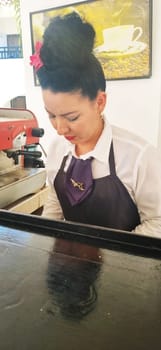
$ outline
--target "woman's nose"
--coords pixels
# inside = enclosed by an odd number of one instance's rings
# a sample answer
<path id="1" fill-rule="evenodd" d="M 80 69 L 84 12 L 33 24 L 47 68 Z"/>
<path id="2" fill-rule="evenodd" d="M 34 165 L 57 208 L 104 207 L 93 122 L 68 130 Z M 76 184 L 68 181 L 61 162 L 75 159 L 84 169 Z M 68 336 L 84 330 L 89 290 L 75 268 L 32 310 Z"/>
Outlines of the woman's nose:
<path id="1" fill-rule="evenodd" d="M 66 120 L 62 118 L 59 119 L 59 117 L 56 121 L 56 125 L 55 126 L 56 130 L 59 135 L 63 135 L 66 134 L 69 130 L 68 124 Z"/>

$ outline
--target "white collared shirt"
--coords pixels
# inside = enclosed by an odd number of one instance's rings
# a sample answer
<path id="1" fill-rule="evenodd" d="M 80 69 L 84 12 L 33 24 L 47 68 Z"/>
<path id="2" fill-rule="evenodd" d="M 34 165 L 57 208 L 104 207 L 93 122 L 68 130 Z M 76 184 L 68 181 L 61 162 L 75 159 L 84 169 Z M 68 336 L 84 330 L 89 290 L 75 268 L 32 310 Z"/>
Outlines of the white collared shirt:
<path id="1" fill-rule="evenodd" d="M 112 139 L 113 140 L 116 174 L 125 186 L 138 209 L 141 221 L 141 224 L 134 229 L 133 232 L 145 235 L 161 237 L 161 160 L 156 149 L 146 141 L 126 130 L 111 125 L 106 121 L 103 131 L 94 149 L 79 157 L 82 159 L 86 159 L 91 156 L 94 158 L 92 162 L 92 171 L 94 179 L 102 177 L 110 174 L 109 163 L 109 153 Z M 53 184 L 54 180 L 63 160 L 64 156 L 69 155 L 65 167 L 65 172 L 67 169 L 73 154 L 75 157 L 75 147 L 62 136 L 57 135 L 50 148 L 47 161 L 47 169 L 48 181 L 50 188 L 48 200 L 44 207 L 43 216 L 44 216 L 58 220 L 63 219 L 63 215 Z"/>

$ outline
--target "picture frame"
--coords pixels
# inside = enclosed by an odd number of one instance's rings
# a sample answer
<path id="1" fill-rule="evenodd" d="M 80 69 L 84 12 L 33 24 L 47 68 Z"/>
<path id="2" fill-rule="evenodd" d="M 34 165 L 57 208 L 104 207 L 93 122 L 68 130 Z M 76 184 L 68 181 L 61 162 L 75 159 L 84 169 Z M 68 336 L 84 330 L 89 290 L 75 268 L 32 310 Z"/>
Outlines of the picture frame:
<path id="1" fill-rule="evenodd" d="M 117 0 L 113 1 L 109 0 L 88 0 L 69 4 L 46 9 L 29 13 L 31 34 L 32 52 L 34 54 L 35 43 L 42 40 L 43 33 L 51 18 L 58 15 L 64 15 L 73 11 L 77 11 L 82 17 L 93 25 L 96 32 L 96 37 L 94 49 L 94 53 L 101 63 L 104 71 L 106 80 L 120 80 L 131 79 L 150 78 L 152 74 L 152 6 L 153 8 L 152 0 L 131 0 L 127 1 Z M 34 71 L 34 81 L 35 85 L 40 85 L 39 84 Z"/>

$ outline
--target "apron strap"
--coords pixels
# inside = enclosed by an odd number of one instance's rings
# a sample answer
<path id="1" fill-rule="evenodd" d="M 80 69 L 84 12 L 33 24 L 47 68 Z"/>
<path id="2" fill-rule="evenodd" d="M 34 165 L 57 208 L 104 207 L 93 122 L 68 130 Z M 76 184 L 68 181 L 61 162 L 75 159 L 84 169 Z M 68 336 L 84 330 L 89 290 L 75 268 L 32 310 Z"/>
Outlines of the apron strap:
<path id="1" fill-rule="evenodd" d="M 115 161 L 114 156 L 113 141 L 111 143 L 109 157 L 109 161 L 110 173 L 111 175 L 115 175 L 116 176 Z"/>
<path id="2" fill-rule="evenodd" d="M 68 155 L 64 157 L 60 167 L 60 170 L 64 171 L 64 169 L 68 156 Z"/>

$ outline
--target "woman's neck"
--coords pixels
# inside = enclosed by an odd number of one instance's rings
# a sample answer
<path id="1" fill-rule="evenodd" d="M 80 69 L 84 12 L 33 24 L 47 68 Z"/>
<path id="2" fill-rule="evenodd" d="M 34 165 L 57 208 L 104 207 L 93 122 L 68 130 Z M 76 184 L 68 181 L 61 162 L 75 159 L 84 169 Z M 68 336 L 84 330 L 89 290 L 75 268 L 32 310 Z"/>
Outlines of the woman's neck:
<path id="1" fill-rule="evenodd" d="M 89 152 L 93 150 L 97 143 L 102 133 L 104 126 L 104 121 L 105 120 L 101 119 L 101 123 L 100 126 L 95 134 L 92 139 L 91 139 L 85 143 L 82 143 L 75 145 L 75 152 L 78 157 Z"/>

